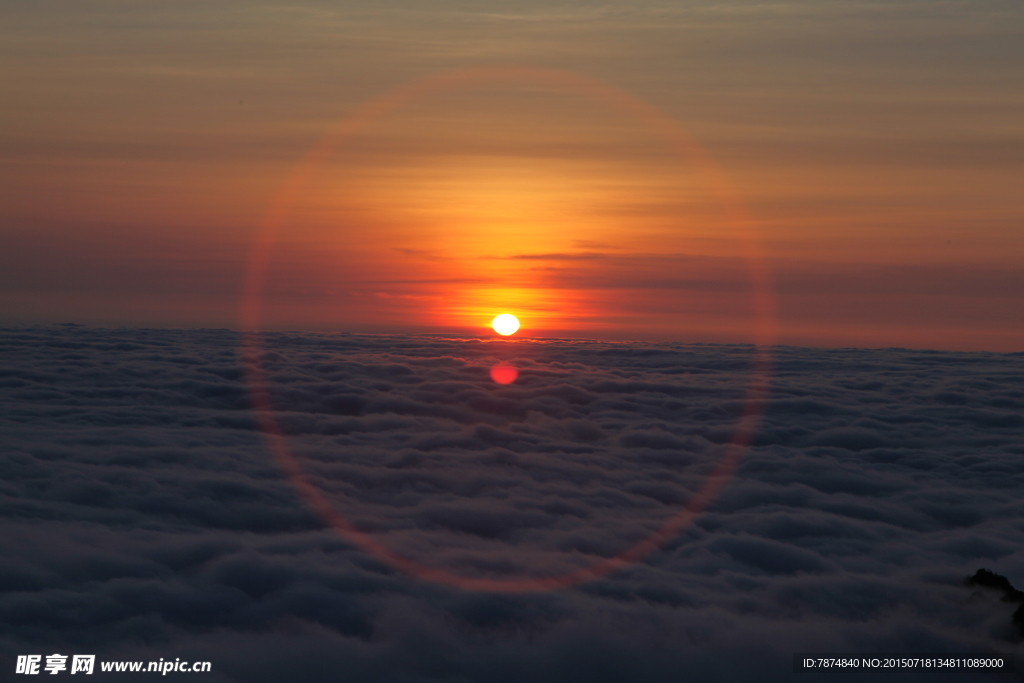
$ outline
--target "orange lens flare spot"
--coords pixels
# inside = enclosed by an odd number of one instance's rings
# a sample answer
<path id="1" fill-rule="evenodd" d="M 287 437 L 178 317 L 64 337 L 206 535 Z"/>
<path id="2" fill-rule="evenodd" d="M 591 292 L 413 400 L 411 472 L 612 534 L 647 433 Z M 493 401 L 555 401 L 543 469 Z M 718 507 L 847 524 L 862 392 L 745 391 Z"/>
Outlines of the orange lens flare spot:
<path id="1" fill-rule="evenodd" d="M 510 365 L 502 363 L 491 368 L 490 373 L 492 380 L 498 384 L 505 385 L 510 384 L 516 380 L 518 376 L 518 370 L 514 367 Z"/>
<path id="2" fill-rule="evenodd" d="M 500 314 L 493 319 L 492 324 L 494 331 L 503 336 L 508 336 L 513 334 L 520 328 L 520 324 L 517 318 L 510 314 Z"/>

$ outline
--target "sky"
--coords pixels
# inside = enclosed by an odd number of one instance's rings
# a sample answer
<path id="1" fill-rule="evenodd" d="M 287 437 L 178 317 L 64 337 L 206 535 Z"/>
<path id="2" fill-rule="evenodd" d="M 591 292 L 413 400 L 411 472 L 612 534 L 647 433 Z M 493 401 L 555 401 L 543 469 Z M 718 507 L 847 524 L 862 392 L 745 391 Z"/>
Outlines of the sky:
<path id="1" fill-rule="evenodd" d="M 558 590 L 512 592 L 412 574 L 362 547 L 322 517 L 283 471 L 251 407 L 237 333 L 227 330 L 108 329 L 57 325 L 0 328 L 0 554 L 0 665 L 9 672 L 19 654 L 96 654 L 95 681 L 149 680 L 154 674 L 101 673 L 104 661 L 211 661 L 211 683 L 305 680 L 596 683 L 840 680 L 835 674 L 793 673 L 793 653 L 967 653 L 1013 657 L 1020 672 L 1021 632 L 1012 621 L 1024 608 L 998 591 L 966 586 L 963 579 L 986 567 L 1024 589 L 1024 354 L 877 349 L 779 349 L 770 396 L 762 398 L 757 432 L 716 496 L 658 549 L 605 575 Z M 266 386 L 288 451 L 305 479 L 356 529 L 393 554 L 460 579 L 497 581 L 507 587 L 600 564 L 631 548 L 693 501 L 728 450 L 756 353 L 749 345 L 540 340 L 453 339 L 434 336 L 280 332 L 263 340 Z M 935 681 L 930 669 L 846 676 L 842 680 Z M 489 380 L 488 368 L 500 358 L 521 369 L 517 382 L 503 387 Z M 950 679 L 969 683 L 1019 679 L 961 670 Z"/>
<path id="2" fill-rule="evenodd" d="M 1024 343 L 1024 202 L 1024 7 L 1012 0 L 856 2 L 452 2 L 202 2 L 1 0 L 0 77 L 6 102 L 0 113 L 0 318 L 9 323 L 61 323 L 172 327 L 240 327 L 243 301 L 260 301 L 260 328 L 328 331 L 482 333 L 493 314 L 510 311 L 522 318 L 524 335 L 735 343 L 755 341 L 830 347 L 895 347 L 1018 352 Z"/>

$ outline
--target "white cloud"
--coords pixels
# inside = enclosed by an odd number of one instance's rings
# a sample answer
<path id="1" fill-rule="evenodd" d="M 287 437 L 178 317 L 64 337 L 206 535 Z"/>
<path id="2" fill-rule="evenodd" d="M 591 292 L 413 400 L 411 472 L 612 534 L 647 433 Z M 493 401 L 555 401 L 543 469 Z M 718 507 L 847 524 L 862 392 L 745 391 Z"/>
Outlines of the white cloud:
<path id="1" fill-rule="evenodd" d="M 9 654 L 68 649 L 119 659 L 187 656 L 214 661 L 214 680 L 319 679 L 344 670 L 351 680 L 561 681 L 789 680 L 792 652 L 1009 650 L 1011 605 L 959 584 L 982 565 L 1024 584 L 1022 423 L 1024 355 L 781 347 L 756 444 L 710 509 L 659 552 L 620 573 L 561 592 L 512 596 L 462 592 L 413 579 L 349 546 L 308 509 L 279 471 L 248 409 L 233 331 L 108 330 L 59 326 L 2 330 L 0 377 L 4 440 L 0 504 L 4 517 L 0 647 Z M 433 337 L 279 334 L 266 341 L 271 394 L 291 445 L 311 479 L 357 524 L 394 551 L 462 575 L 504 577 L 565 571 L 616 554 L 650 531 L 700 488 L 735 420 L 750 358 L 750 347 L 566 341 L 509 345 Z M 506 388 L 491 383 L 487 370 L 499 356 L 520 366 L 520 379 Z"/>

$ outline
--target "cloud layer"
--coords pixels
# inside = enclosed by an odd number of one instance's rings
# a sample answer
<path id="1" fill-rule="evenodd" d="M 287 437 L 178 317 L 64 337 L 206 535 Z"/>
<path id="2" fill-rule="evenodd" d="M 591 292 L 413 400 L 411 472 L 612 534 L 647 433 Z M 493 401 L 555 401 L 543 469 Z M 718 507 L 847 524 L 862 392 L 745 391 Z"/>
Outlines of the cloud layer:
<path id="1" fill-rule="evenodd" d="M 223 330 L 111 330 L 57 326 L 5 329 L 0 334 L 3 435 L 0 488 L 5 563 L 0 566 L 0 641 L 5 654 L 94 653 L 108 659 L 202 659 L 214 662 L 210 681 L 347 680 L 598 681 L 789 680 L 792 652 L 1012 650 L 1011 605 L 960 584 L 981 565 L 1024 584 L 1024 355 L 780 347 L 762 424 L 738 471 L 708 510 L 661 551 L 609 577 L 564 591 L 513 596 L 458 591 L 413 579 L 351 547 L 310 510 L 278 467 L 250 409 L 235 333 Z M 560 340 L 501 342 L 433 337 L 277 333 L 266 338 L 264 361 L 278 420 L 307 476 L 354 524 L 392 551 L 463 576 L 499 578 L 552 575 L 614 556 L 656 528 L 697 491 L 735 429 L 753 354 L 748 346 L 617 343 Z M 516 365 L 520 379 L 506 387 L 492 383 L 488 369 L 498 361 Z"/>

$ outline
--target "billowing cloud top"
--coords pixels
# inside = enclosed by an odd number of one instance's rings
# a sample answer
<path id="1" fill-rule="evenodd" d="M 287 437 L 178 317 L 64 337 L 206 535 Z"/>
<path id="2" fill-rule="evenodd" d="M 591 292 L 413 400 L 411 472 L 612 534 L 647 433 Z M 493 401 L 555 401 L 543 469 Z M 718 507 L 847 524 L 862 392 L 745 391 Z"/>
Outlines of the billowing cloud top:
<path id="1" fill-rule="evenodd" d="M 57 326 L 4 329 L 0 338 L 3 447 L 0 504 L 5 520 L 0 621 L 5 654 L 93 653 L 107 659 L 200 659 L 214 662 L 208 681 L 321 680 L 344 673 L 348 680 L 592 681 L 789 680 L 792 652 L 1008 650 L 1012 606 L 960 584 L 982 565 L 1024 585 L 1024 437 L 1024 355 L 780 347 L 762 423 L 736 474 L 706 512 L 659 553 L 603 579 L 560 592 L 506 596 L 459 591 L 411 578 L 353 548 L 309 510 L 276 463 L 251 411 L 236 333 L 224 330 L 112 330 Z M 546 340 L 494 341 L 437 337 L 274 333 L 264 338 L 263 360 L 278 421 L 307 476 L 354 524 L 394 552 L 460 575 L 482 577 L 544 576 L 594 563 L 624 550 L 679 509 L 698 489 L 735 428 L 751 366 L 753 347 Z M 491 382 L 488 370 L 498 361 L 516 365 L 520 378 L 506 387 Z"/>

